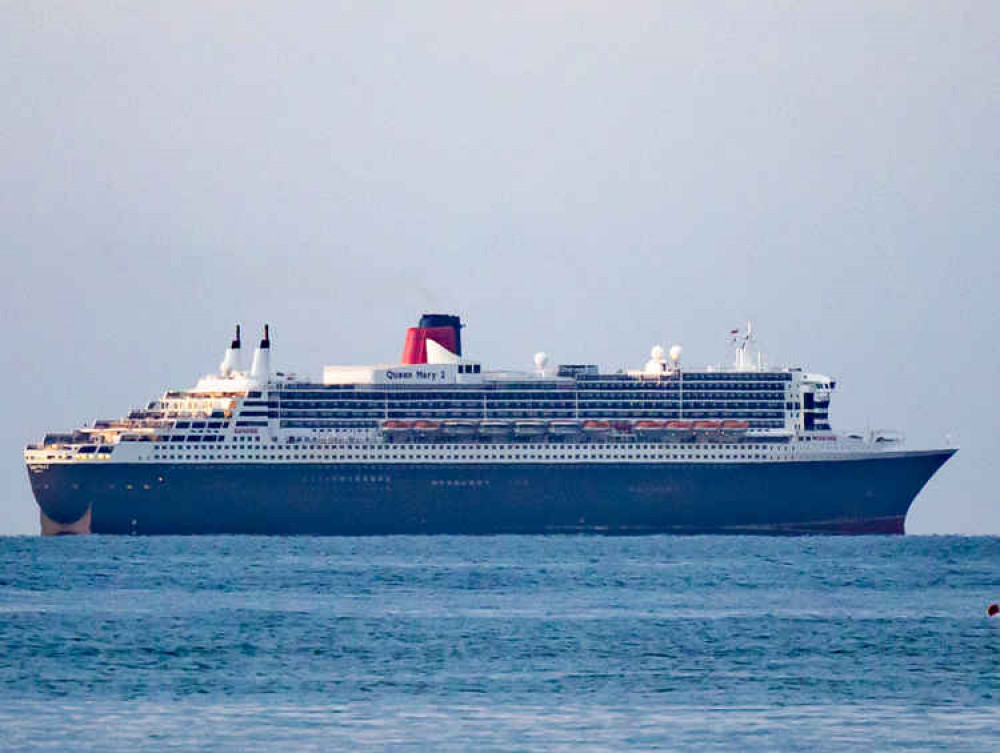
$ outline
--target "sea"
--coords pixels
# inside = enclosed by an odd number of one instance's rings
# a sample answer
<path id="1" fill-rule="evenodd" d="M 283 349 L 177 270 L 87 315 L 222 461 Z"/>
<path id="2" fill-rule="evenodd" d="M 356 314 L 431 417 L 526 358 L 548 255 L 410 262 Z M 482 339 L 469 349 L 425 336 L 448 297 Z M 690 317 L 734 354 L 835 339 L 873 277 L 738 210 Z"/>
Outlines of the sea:
<path id="1" fill-rule="evenodd" d="M 1000 751 L 1000 619 L 986 616 L 987 605 L 1000 600 L 1000 538 L 868 537 L 847 538 L 523 536 L 338 538 L 0 537 L 0 751 L 477 751 Z"/>

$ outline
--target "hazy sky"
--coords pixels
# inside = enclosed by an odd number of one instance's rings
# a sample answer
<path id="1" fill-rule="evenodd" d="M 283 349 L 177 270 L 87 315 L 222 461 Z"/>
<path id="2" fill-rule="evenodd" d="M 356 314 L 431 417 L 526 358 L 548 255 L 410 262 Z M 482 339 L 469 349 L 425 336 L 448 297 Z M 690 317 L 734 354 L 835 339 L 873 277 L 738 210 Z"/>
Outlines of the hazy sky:
<path id="1" fill-rule="evenodd" d="M 690 366 L 727 361 L 727 333 L 751 317 L 770 360 L 833 375 L 839 382 L 832 409 L 835 428 L 898 427 L 915 446 L 941 445 L 949 434 L 962 448 L 921 494 L 907 519 L 909 532 L 1000 533 L 997 481 L 1000 188 L 1000 4 L 989 2 L 563 2 L 67 3 L 0 2 L 0 232 L 4 263 L 0 286 L 5 366 L 0 377 L 0 533 L 37 533 L 37 515 L 20 451 L 45 432 L 116 415 L 216 368 L 235 320 L 253 330 L 270 321 L 276 366 L 320 376 L 322 365 L 398 359 L 404 330 L 426 309 L 462 314 L 466 352 L 493 367 L 528 367 L 539 349 L 558 361 L 639 367 L 653 344 L 682 343 Z"/>

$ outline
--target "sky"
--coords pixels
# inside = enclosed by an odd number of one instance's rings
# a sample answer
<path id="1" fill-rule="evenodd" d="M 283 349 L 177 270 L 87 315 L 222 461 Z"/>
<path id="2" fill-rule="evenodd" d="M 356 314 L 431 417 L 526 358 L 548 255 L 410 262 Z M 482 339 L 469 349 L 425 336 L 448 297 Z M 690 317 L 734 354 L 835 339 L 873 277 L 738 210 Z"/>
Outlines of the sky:
<path id="1" fill-rule="evenodd" d="M 0 173 L 0 310 L 6 356 L 0 376 L 0 534 L 34 534 L 40 529 L 20 452 L 44 433 L 125 412 L 216 368 L 237 320 L 255 337 L 263 322 L 271 323 L 274 366 L 320 377 L 323 365 L 398 360 L 404 331 L 425 311 L 456 312 L 465 319 L 464 350 L 490 367 L 531 368 L 533 353 L 544 349 L 554 362 L 592 362 L 610 368 L 642 366 L 652 345 L 681 343 L 688 366 L 729 362 L 729 332 L 751 319 L 769 362 L 832 375 L 838 382 L 831 413 L 835 429 L 894 428 L 915 448 L 958 444 L 960 451 L 921 492 L 906 521 L 910 533 L 1000 534 L 1000 510 L 994 466 L 997 426 L 1000 157 L 1000 4 L 984 2 L 503 2 L 6 2 L 0 3 Z"/>

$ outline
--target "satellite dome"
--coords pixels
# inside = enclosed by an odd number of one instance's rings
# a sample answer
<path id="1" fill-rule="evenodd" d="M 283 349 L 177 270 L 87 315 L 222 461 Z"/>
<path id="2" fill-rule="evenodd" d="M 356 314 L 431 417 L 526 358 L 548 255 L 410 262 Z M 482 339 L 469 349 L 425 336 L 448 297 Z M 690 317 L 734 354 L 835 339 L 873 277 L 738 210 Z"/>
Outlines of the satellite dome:
<path id="1" fill-rule="evenodd" d="M 682 353 L 683 349 L 680 345 L 676 344 L 670 348 L 669 355 L 672 362 L 676 363 L 680 360 Z"/>
<path id="2" fill-rule="evenodd" d="M 665 352 L 664 348 L 660 345 L 654 345 L 651 350 L 651 358 L 656 361 L 664 361 Z"/>
<path id="3" fill-rule="evenodd" d="M 544 352 L 537 352 L 534 357 L 534 362 L 539 371 L 544 370 L 549 361 L 548 355 Z"/>

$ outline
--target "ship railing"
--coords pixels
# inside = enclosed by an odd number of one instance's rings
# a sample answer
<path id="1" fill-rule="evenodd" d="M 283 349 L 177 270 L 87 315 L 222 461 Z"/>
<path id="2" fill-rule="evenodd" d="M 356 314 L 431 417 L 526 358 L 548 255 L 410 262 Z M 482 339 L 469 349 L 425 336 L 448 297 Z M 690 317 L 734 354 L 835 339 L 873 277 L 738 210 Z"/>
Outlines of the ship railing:
<path id="1" fill-rule="evenodd" d="M 871 435 L 871 443 L 878 445 L 896 445 L 903 444 L 905 440 L 903 433 L 897 430 L 885 429 L 874 429 Z"/>
<path id="2" fill-rule="evenodd" d="M 664 435 L 643 436 L 625 432 L 619 433 L 611 432 L 596 436 L 590 436 L 582 432 L 570 435 L 554 435 L 549 433 L 534 435 L 520 435 L 510 432 L 503 435 L 482 435 L 452 436 L 437 434 L 427 436 L 413 435 L 399 437 L 386 435 L 380 436 L 376 441 L 389 444 L 426 446 L 424 445 L 469 444 L 487 446 L 513 444 L 520 446 L 544 444 L 548 445 L 567 444 L 595 445 L 638 445 L 653 444 L 695 446 L 746 445 L 754 444 L 769 445 L 789 444 L 789 436 L 713 435 L 679 437 Z M 370 439 L 348 439 L 333 443 L 340 444 L 370 443 Z M 312 438 L 301 440 L 300 444 L 319 444 Z"/>
<path id="3" fill-rule="evenodd" d="M 882 447 L 897 446 L 905 443 L 905 436 L 901 431 L 893 429 L 874 429 L 868 428 L 863 430 L 859 429 L 850 429 L 837 434 L 838 439 L 855 443 L 862 443 L 876 447 Z"/>

